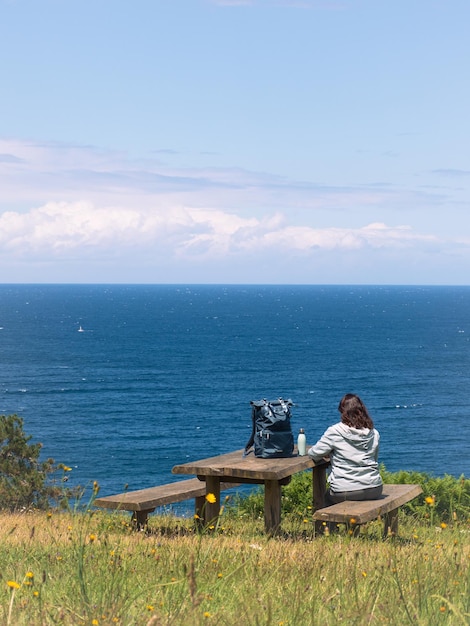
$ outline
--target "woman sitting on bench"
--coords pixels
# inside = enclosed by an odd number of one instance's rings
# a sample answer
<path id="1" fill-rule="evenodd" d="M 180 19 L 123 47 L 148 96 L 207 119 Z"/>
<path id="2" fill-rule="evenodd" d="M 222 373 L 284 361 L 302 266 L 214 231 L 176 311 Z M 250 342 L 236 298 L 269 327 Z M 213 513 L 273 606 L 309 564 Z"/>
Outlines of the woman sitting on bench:
<path id="1" fill-rule="evenodd" d="M 346 394 L 341 400 L 338 407 L 341 417 L 341 421 L 328 428 L 318 442 L 308 450 L 308 455 L 315 461 L 319 461 L 325 457 L 330 456 L 331 468 L 329 479 L 329 489 L 326 495 L 327 504 L 333 504 L 347 500 L 373 500 L 379 498 L 382 493 L 382 481 L 378 466 L 378 453 L 380 436 L 373 423 L 364 404 L 356 394 Z"/>

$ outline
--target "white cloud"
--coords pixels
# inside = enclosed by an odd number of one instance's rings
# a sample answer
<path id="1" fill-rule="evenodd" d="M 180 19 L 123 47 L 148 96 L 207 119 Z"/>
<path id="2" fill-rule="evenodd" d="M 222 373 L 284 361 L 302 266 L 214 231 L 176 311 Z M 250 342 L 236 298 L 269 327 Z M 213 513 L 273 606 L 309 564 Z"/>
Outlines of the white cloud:
<path id="1" fill-rule="evenodd" d="M 288 227 L 265 233 L 258 243 L 266 247 L 282 246 L 285 250 L 290 249 L 305 251 L 319 249 L 334 250 L 332 249 L 353 250 L 365 248 L 385 248 L 408 247 L 417 243 L 426 242 L 435 242 L 436 238 L 432 236 L 415 234 L 409 226 L 401 226 L 391 227 L 384 224 L 373 223 L 359 228 L 336 228 L 316 229 L 308 227 Z"/>
<path id="2" fill-rule="evenodd" d="M 434 242 L 436 237 L 414 234 L 408 226 L 391 227 L 384 224 L 371 224 L 358 228 L 335 228 L 317 229 L 306 226 L 298 227 L 289 225 L 286 216 L 278 213 L 262 219 L 254 217 L 244 218 L 232 213 L 206 208 L 170 207 L 165 210 L 151 211 L 125 207 L 98 207 L 86 202 L 52 202 L 24 213 L 9 211 L 0 215 L 0 245 L 11 253 L 23 256 L 32 252 L 60 257 L 83 248 L 103 248 L 120 246 L 138 248 L 143 246 L 168 248 L 170 243 L 176 256 L 219 256 L 271 249 L 281 249 L 287 253 L 292 250 L 307 252 L 317 249 L 339 249 L 348 250 L 365 248 L 404 247 L 420 242 Z"/>
<path id="3" fill-rule="evenodd" d="M 442 203 L 442 197 L 427 193 L 390 188 L 384 185 L 328 186 L 309 181 L 297 181 L 266 173 L 248 171 L 238 168 L 174 168 L 154 159 L 131 160 L 125 153 L 100 150 L 86 146 L 74 146 L 50 143 L 46 144 L 0 139 L 0 190 L 0 211 L 20 206 L 28 209 L 52 202 L 88 202 L 98 207 L 126 207 L 153 210 L 187 206 L 204 209 L 210 207 L 249 217 L 253 214 L 279 212 L 290 213 L 291 223 L 293 212 L 298 212 L 300 222 L 310 221 L 318 225 L 318 216 L 321 212 L 328 217 L 329 225 L 337 225 L 334 218 L 345 211 L 354 211 L 363 223 L 376 220 L 378 210 L 395 211 L 405 203 L 407 207 Z"/>
<path id="4" fill-rule="evenodd" d="M 156 160 L 131 160 L 125 154 L 102 151 L 87 147 L 0 140 L 0 281 L 12 276 L 10 269 L 15 262 L 24 269 L 38 262 L 46 264 L 59 274 L 62 265 L 87 261 L 112 259 L 115 268 L 105 270 L 120 276 L 126 266 L 178 267 L 184 277 L 198 264 L 219 267 L 226 263 L 244 267 L 245 275 L 250 275 L 250 267 L 264 268 L 259 280 L 270 280 L 270 258 L 283 259 L 285 267 L 297 263 L 313 263 L 319 254 L 331 254 L 332 268 L 340 255 L 399 255 L 441 253 L 466 255 L 470 244 L 461 236 L 446 241 L 436 234 L 420 232 L 410 224 L 395 225 L 397 212 L 389 210 L 405 198 L 405 205 L 419 201 L 419 197 L 381 186 L 328 187 L 237 169 L 170 168 Z M 362 264 L 369 268 L 375 261 Z"/>

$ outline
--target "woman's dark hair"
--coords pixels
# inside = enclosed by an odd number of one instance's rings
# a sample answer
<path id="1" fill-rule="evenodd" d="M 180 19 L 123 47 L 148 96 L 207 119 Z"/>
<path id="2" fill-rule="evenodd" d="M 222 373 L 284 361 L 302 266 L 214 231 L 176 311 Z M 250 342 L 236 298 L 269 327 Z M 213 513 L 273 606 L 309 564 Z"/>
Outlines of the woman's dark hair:
<path id="1" fill-rule="evenodd" d="M 354 394 L 346 394 L 341 400 L 339 404 L 338 409 L 341 415 L 341 421 L 346 425 L 357 429 L 366 428 L 372 429 L 374 426 L 373 421 L 369 415 L 365 406 L 359 397 Z"/>

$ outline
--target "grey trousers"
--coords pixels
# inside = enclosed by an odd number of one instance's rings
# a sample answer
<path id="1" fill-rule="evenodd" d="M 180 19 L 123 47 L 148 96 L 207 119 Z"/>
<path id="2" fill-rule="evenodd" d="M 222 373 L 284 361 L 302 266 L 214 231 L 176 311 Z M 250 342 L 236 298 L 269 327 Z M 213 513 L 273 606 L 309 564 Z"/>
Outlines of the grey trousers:
<path id="1" fill-rule="evenodd" d="M 382 486 L 352 491 L 338 492 L 332 492 L 329 489 L 326 494 L 326 500 L 327 504 L 334 504 L 348 500 L 349 501 L 374 500 L 379 498 L 382 494 Z"/>

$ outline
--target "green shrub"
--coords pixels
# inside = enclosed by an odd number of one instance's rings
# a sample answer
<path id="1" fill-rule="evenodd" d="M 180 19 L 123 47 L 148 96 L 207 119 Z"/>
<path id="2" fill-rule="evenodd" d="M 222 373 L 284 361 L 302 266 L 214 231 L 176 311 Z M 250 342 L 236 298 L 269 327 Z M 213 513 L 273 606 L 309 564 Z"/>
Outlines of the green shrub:
<path id="1" fill-rule="evenodd" d="M 416 513 L 425 518 L 436 517 L 441 521 L 447 522 L 454 520 L 468 519 L 470 515 L 470 480 L 462 475 L 458 478 L 447 474 L 442 477 L 436 477 L 426 473 L 407 471 L 401 471 L 394 473 L 390 473 L 382 465 L 381 472 L 384 483 L 393 484 L 420 484 L 423 490 L 422 494 L 404 506 L 405 512 Z"/>
<path id="2" fill-rule="evenodd" d="M 470 518 L 470 480 L 462 476 L 458 478 L 448 475 L 441 477 L 434 477 L 426 473 L 403 471 L 394 473 L 388 472 L 382 465 L 381 472 L 384 483 L 391 484 L 420 484 L 423 490 L 422 494 L 402 507 L 403 512 L 414 514 L 424 519 L 430 519 L 446 522 L 454 520 L 466 520 Z M 310 471 L 294 474 L 291 481 L 287 486 L 283 487 L 282 510 L 283 515 L 294 513 L 302 516 L 311 511 L 312 503 L 312 475 Z M 233 504 L 238 510 L 241 515 L 253 519 L 263 516 L 264 508 L 263 488 L 258 488 L 246 497 L 236 498 Z"/>
<path id="3" fill-rule="evenodd" d="M 52 476 L 56 471 L 69 469 L 62 465 L 56 465 L 53 459 L 39 461 L 42 443 L 30 443 L 31 436 L 26 435 L 23 429 L 23 419 L 15 415 L 0 415 L 0 508 L 12 511 L 31 508 L 47 508 L 52 500 L 60 501 L 68 495 L 62 484 L 57 484 L 51 480 Z"/>

